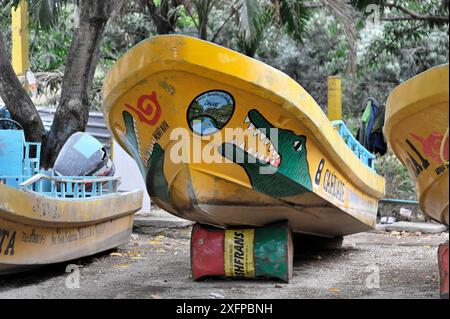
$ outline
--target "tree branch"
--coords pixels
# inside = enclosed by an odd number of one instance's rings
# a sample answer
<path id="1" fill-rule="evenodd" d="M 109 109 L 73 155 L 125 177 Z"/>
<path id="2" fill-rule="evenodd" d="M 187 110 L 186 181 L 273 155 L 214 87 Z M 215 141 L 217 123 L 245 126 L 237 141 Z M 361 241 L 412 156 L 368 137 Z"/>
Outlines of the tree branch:
<path id="1" fill-rule="evenodd" d="M 15 73 L 11 64 L 9 55 L 6 49 L 2 34 L 0 34 L 0 95 L 11 114 L 13 119 L 20 123 L 24 129 L 25 135 L 27 141 L 40 142 L 45 144 L 46 140 L 46 136 L 44 126 L 32 100 L 23 87 L 19 79 Z"/>
<path id="2" fill-rule="evenodd" d="M 396 3 L 386 3 L 385 6 L 392 9 L 393 8 L 398 10 L 406 14 L 408 16 L 406 17 L 385 17 L 381 19 L 384 21 L 398 21 L 417 20 L 433 22 L 444 22 L 448 23 L 449 21 L 449 16 L 431 15 L 423 15 L 412 10 L 402 6 Z"/>
<path id="3" fill-rule="evenodd" d="M 213 36 L 211 40 L 211 42 L 214 42 L 224 27 L 233 16 L 239 11 L 243 4 L 241 1 L 241 4 L 237 7 L 235 7 L 235 4 L 232 4 L 230 13 L 227 18 L 226 18 L 222 24 L 217 30 Z"/>

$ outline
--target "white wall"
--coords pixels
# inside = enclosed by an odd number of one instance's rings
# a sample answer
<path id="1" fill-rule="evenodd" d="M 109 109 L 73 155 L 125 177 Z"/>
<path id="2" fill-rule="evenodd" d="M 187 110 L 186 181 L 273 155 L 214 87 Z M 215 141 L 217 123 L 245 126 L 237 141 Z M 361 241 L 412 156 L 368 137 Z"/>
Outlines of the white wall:
<path id="1" fill-rule="evenodd" d="M 112 149 L 113 151 L 113 161 L 115 165 L 115 176 L 121 177 L 121 183 L 118 189 L 124 191 L 128 191 L 139 188 L 143 190 L 143 202 L 142 209 L 137 213 L 150 213 L 150 209 L 151 201 L 146 189 L 146 186 L 143 178 L 136 163 L 132 157 L 128 155 L 124 149 L 114 140 Z"/>

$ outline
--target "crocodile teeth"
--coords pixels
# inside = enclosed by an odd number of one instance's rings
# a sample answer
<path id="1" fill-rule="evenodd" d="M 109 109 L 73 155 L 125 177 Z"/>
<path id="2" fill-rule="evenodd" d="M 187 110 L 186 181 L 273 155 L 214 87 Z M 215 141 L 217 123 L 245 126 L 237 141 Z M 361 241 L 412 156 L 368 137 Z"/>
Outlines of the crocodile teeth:
<path id="1" fill-rule="evenodd" d="M 265 146 L 266 145 L 270 143 L 270 141 L 267 137 L 266 140 L 264 142 Z"/>
<path id="2" fill-rule="evenodd" d="M 256 152 L 252 155 L 256 158 L 258 158 L 258 153 Z"/>
<path id="3" fill-rule="evenodd" d="M 247 153 L 252 154 L 253 153 L 253 149 L 254 148 L 250 147 L 247 152 Z"/>
<path id="4" fill-rule="evenodd" d="M 265 157 L 264 153 L 261 153 L 260 157 L 259 158 L 261 161 L 265 161 Z"/>
<path id="5" fill-rule="evenodd" d="M 244 121 L 244 123 L 250 123 L 249 117 L 247 116 Z"/>
<path id="6" fill-rule="evenodd" d="M 252 130 L 256 127 L 251 123 L 250 123 L 247 129 L 250 130 Z"/>
<path id="7" fill-rule="evenodd" d="M 265 134 L 261 132 L 260 133 L 259 137 L 260 141 L 264 141 L 266 138 Z"/>
<path id="8" fill-rule="evenodd" d="M 278 167 L 280 165 L 281 159 L 279 158 L 276 159 L 272 161 L 274 162 L 271 162 L 272 165 L 276 167 Z"/>
<path id="9" fill-rule="evenodd" d="M 244 141 L 239 147 L 240 148 L 243 150 L 245 150 L 245 145 L 246 145 Z"/>
<path id="10" fill-rule="evenodd" d="M 259 134 L 261 132 L 257 129 L 255 129 L 254 133 L 253 131 L 253 136 L 255 136 Z"/>

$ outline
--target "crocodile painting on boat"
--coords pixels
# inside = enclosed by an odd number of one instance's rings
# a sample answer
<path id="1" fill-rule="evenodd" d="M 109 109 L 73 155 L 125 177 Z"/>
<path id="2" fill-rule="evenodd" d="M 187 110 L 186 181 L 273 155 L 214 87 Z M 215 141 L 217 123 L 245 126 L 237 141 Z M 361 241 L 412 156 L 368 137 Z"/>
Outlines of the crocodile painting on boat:
<path id="1" fill-rule="evenodd" d="M 270 147 L 275 149 L 280 156 L 279 162 L 271 163 L 254 156 L 238 146 L 232 143 L 225 143 L 221 145 L 220 150 L 221 154 L 227 158 L 243 167 L 248 175 L 252 185 L 255 190 L 274 197 L 283 197 L 297 195 L 312 190 L 311 178 L 309 172 L 309 167 L 307 159 L 306 136 L 302 135 L 297 135 L 291 131 L 275 127 L 270 122 L 265 119 L 259 111 L 253 109 L 249 111 L 246 121 L 250 125 L 263 132 L 270 142 Z"/>

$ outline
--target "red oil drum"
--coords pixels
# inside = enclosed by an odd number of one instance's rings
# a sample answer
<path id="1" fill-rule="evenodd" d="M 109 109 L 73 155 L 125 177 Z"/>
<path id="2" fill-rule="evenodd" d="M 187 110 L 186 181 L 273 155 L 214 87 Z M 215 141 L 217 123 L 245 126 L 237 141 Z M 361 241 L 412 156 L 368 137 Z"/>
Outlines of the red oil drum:
<path id="1" fill-rule="evenodd" d="M 293 273 L 293 247 L 291 231 L 288 222 L 281 222 L 263 227 L 256 227 L 222 229 L 204 225 L 198 223 L 194 225 L 191 238 L 191 265 L 193 278 L 196 280 L 208 277 L 253 278 L 266 278 L 279 279 L 288 283 Z"/>

